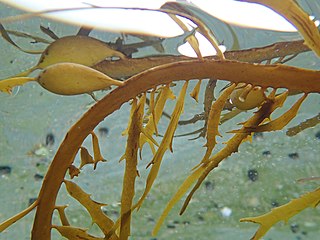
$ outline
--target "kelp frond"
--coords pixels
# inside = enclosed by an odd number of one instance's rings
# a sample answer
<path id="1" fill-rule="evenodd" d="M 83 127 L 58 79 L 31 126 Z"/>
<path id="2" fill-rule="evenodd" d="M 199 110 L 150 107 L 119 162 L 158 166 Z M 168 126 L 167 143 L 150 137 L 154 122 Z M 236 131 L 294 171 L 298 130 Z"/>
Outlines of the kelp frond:
<path id="1" fill-rule="evenodd" d="M 123 180 L 122 196 L 121 201 L 121 214 L 120 235 L 120 239 L 126 239 L 130 236 L 131 216 L 131 212 L 133 200 L 135 193 L 135 180 L 138 175 L 138 168 L 137 170 L 138 159 L 139 141 L 141 133 L 143 116 L 144 114 L 144 108 L 146 97 L 145 93 L 140 99 L 139 103 L 137 103 L 137 99 L 134 99 L 132 105 L 132 114 L 130 124 L 128 128 L 128 134 L 126 150 L 124 155 L 125 161 L 125 168 Z"/>
<path id="2" fill-rule="evenodd" d="M 114 223 L 109 217 L 105 215 L 101 208 L 102 207 L 106 205 L 106 204 L 96 202 L 91 199 L 89 194 L 85 193 L 78 185 L 73 182 L 65 180 L 64 181 L 65 185 L 69 195 L 76 199 L 79 203 L 86 208 L 92 219 L 92 222 L 97 224 L 104 234 L 107 234 L 111 228 L 114 224 Z"/>
<path id="3" fill-rule="evenodd" d="M 237 133 L 227 142 L 225 147 L 213 156 L 209 158 L 208 162 L 203 164 L 199 165 L 190 176 L 186 178 L 174 196 L 170 200 L 158 221 L 153 231 L 154 234 L 156 234 L 160 228 L 161 225 L 167 215 L 172 208 L 184 195 L 196 181 L 196 184 L 188 195 L 182 208 L 180 214 L 184 212 L 191 198 L 194 193 L 199 187 L 210 171 L 217 167 L 220 162 L 233 153 L 237 152 L 238 148 L 244 138 L 245 139 L 249 134 L 247 133 Z M 282 105 L 285 100 L 287 96 L 287 92 L 286 92 L 276 97 L 270 96 L 270 99 L 265 103 L 262 106 L 249 120 L 247 120 L 243 127 L 258 125 L 266 118 L 277 108 Z"/>
<path id="4" fill-rule="evenodd" d="M 170 122 L 167 128 L 167 130 L 161 142 L 161 143 L 154 156 L 150 163 L 151 164 L 151 168 L 147 178 L 146 185 L 145 189 L 143 194 L 139 200 L 136 207 L 140 208 L 143 202 L 147 196 L 150 191 L 155 180 L 158 174 L 164 153 L 168 150 L 172 150 L 172 144 L 174 133 L 177 127 L 179 118 L 181 113 L 182 113 L 184 105 L 184 100 L 188 84 L 188 81 L 186 81 L 183 86 L 180 93 L 179 97 L 178 97 L 176 105 L 172 114 Z"/>
<path id="5" fill-rule="evenodd" d="M 257 217 L 253 217 L 243 218 L 239 220 L 242 222 L 252 222 L 260 224 L 259 228 L 255 234 L 251 239 L 253 240 L 257 240 L 264 236 L 269 229 L 278 222 L 282 221 L 286 222 L 295 215 L 302 211 L 306 208 L 311 207 L 315 208 L 320 202 L 320 187 L 314 191 L 305 194 L 296 199 L 295 199 L 284 205 L 272 209 L 271 212 L 265 214 Z"/>
<path id="6" fill-rule="evenodd" d="M 300 123 L 299 125 L 289 128 L 286 133 L 287 136 L 293 136 L 306 129 L 309 128 L 313 127 L 320 123 L 320 112 L 319 114 Z"/>
<path id="7" fill-rule="evenodd" d="M 283 16 L 297 28 L 299 32 L 303 37 L 306 45 L 309 46 L 320 58 L 320 44 L 319 46 L 320 38 L 320 34 L 318 29 L 314 22 L 310 19 L 308 14 L 302 10 L 296 1 L 292 0 L 284 0 L 280 1 L 276 0 L 244 0 L 248 2 L 253 2 L 262 4 L 271 8 Z"/>
<path id="8" fill-rule="evenodd" d="M 54 225 L 53 228 L 57 230 L 61 235 L 62 236 L 68 239 L 78 239 L 95 240 L 104 240 L 104 238 L 95 237 L 89 234 L 86 229 L 70 226 L 58 226 Z"/>
<path id="9" fill-rule="evenodd" d="M 144 144 L 148 142 L 150 146 L 153 153 L 155 154 L 156 151 L 153 142 L 147 137 L 148 135 L 152 136 L 155 132 L 157 135 L 157 125 L 159 122 L 164 110 L 165 105 L 168 99 L 172 99 L 171 100 L 175 99 L 175 97 L 172 91 L 169 86 L 170 85 L 164 85 L 166 86 L 160 88 L 159 91 L 159 95 L 158 93 L 156 101 L 155 103 L 151 110 L 151 115 L 149 115 L 147 124 L 146 125 L 143 130 L 144 134 L 141 136 L 140 141 L 140 149 L 142 149 Z"/>
<path id="10" fill-rule="evenodd" d="M 210 109 L 209 114 L 207 125 L 207 141 L 205 145 L 207 149 L 205 155 L 202 160 L 200 164 L 207 163 L 210 156 L 217 142 L 216 141 L 216 137 L 221 135 L 218 130 L 218 125 L 219 127 L 221 113 L 225 105 L 228 98 L 232 92 L 235 88 L 236 84 L 233 84 L 223 91 L 223 92 L 212 105 Z"/>
<path id="11" fill-rule="evenodd" d="M 64 226 L 70 226 L 70 224 L 65 212 L 65 209 L 69 206 L 65 205 L 63 206 L 56 206 L 55 208 L 58 212 L 61 223 Z"/>
<path id="12" fill-rule="evenodd" d="M 222 53 L 213 32 L 198 16 L 194 16 L 183 3 L 167 3 L 158 11 L 170 15 L 184 31 L 189 30 L 179 17 L 187 18 L 196 25 L 193 33 L 186 38 L 197 54 L 199 59 L 193 59 L 182 56 L 165 56 L 147 57 L 135 59 L 128 56 L 102 41 L 88 36 L 89 30 L 85 36 L 78 35 L 59 38 L 45 29 L 41 29 L 56 40 L 43 52 L 37 65 L 15 77 L 0 81 L 0 91 L 11 93 L 13 87 L 32 81 L 36 81 L 48 90 L 59 94 L 68 95 L 79 94 L 72 92 L 77 85 L 82 88 L 80 94 L 105 89 L 111 85 L 117 86 L 91 107 L 71 128 L 56 153 L 45 176 L 38 198 L 30 207 L 15 216 L 0 224 L 0 232 L 36 208 L 36 213 L 32 233 L 32 240 L 50 239 L 51 229 L 55 229 L 64 237 L 71 239 L 98 239 L 127 240 L 131 234 L 131 218 L 134 210 L 142 207 L 144 201 L 154 186 L 165 154 L 173 149 L 174 136 L 184 109 L 189 80 L 198 80 L 190 95 L 198 102 L 202 83 L 209 79 L 204 95 L 204 112 L 197 117 L 186 122 L 194 123 L 199 120 L 204 120 L 203 128 L 193 132 L 200 132 L 200 136 L 206 137 L 205 153 L 168 203 L 153 230 L 153 234 L 157 233 L 169 212 L 178 201 L 187 196 L 179 214 L 185 211 L 194 194 L 212 170 L 228 157 L 237 152 L 241 144 L 251 137 L 253 133 L 281 130 L 296 116 L 303 102 L 310 93 L 320 94 L 320 71 L 282 65 L 291 57 L 311 49 L 320 56 L 320 34 L 313 23 L 295 1 L 288 0 L 282 1 L 248 0 L 248 2 L 257 2 L 270 7 L 281 14 L 294 24 L 304 38 L 305 46 L 302 41 L 283 42 L 264 47 Z M 127 138 L 125 152 L 121 158 L 124 169 L 121 199 L 121 211 L 119 219 L 115 222 L 101 209 L 105 204 L 94 201 L 89 194 L 74 182 L 66 179 L 68 171 L 71 178 L 78 176 L 85 165 L 92 164 L 95 170 L 105 159 L 101 153 L 98 136 L 94 132 L 95 127 L 124 104 L 131 102 L 128 126 L 123 135 Z M 320 200 L 319 188 L 260 217 L 240 219 L 243 221 L 257 222 L 261 225 L 253 239 L 261 238 L 277 221 L 286 220 L 306 208 L 318 206 Z M 63 182 L 69 195 L 80 203 L 88 212 L 92 220 L 104 234 L 104 238 L 94 236 L 84 228 L 71 226 L 67 217 L 66 206 L 56 206 L 56 199 Z M 138 175 L 138 156 L 143 157 L 142 150 L 145 143 L 149 144 L 152 154 L 144 191 L 135 203 L 135 184 Z M 218 136 L 222 136 L 219 125 L 246 110 L 251 117 L 244 121 L 240 129 L 228 131 L 233 134 L 220 151 L 215 151 Z M 173 81 L 184 81 L 165 132 L 160 142 L 154 135 L 158 135 L 158 126 L 168 100 L 176 99 L 171 88 Z M 70 67 L 67 73 L 79 80 L 84 73 L 89 74 L 81 84 L 69 85 L 67 81 L 59 84 L 56 80 L 68 76 L 65 71 L 60 70 L 54 77 L 54 81 L 44 81 L 45 74 L 57 64 L 66 64 Z M 205 58 L 201 56 L 198 43 L 194 35 L 195 31 L 203 34 L 215 48 L 218 56 Z M 289 109 L 276 118 L 271 120 L 271 115 L 284 104 L 291 93 L 303 94 Z M 302 123 L 298 127 L 289 129 L 288 135 L 293 135 L 301 130 L 319 124 L 319 114 L 313 118 Z M 214 95 L 216 81 L 224 80 L 229 82 L 216 99 Z M 0 24 L 0 30 L 4 39 L 21 50 L 10 37 L 9 32 Z M 54 210 L 57 210 L 61 221 L 61 226 L 51 224 Z M 82 143 L 91 135 L 92 155 Z M 36 78 L 24 77 L 36 69 L 41 69 L 40 75 Z M 76 41 L 80 47 L 69 56 L 70 51 L 66 44 L 73 46 Z M 56 92 L 48 87 L 48 82 L 55 87 L 62 85 L 64 91 Z M 74 67 L 84 70 L 76 76 L 70 73 Z M 80 157 L 80 165 L 76 167 L 74 161 L 78 153 Z M 145 114 L 145 106 L 148 102 L 150 110 Z M 118 61 L 109 61 L 110 57 L 118 57 Z M 90 87 L 94 81 L 100 87 Z M 267 64 L 260 64 L 265 60 Z"/>

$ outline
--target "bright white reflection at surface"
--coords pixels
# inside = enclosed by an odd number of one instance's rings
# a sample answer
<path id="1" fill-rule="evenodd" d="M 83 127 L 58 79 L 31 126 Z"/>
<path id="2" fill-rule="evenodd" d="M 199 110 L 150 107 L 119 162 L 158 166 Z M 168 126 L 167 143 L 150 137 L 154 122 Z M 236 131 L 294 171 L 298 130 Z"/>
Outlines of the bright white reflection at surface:
<path id="1" fill-rule="evenodd" d="M 153 11 L 130 10 L 122 9 L 113 9 L 97 8 L 87 9 L 91 6 L 106 7 L 148 8 L 153 9 L 157 9 L 167 1 L 161 0 L 150 1 L 144 0 L 137 1 L 117 0 L 89 0 L 85 1 L 79 0 L 67 0 L 69 1 L 59 0 L 52 1 L 50 0 L 40 0 L 42 1 L 32 0 L 27 1 L 21 0 L 1 0 L 0 2 L 22 9 L 29 12 L 35 12 L 53 10 L 72 9 L 68 11 L 59 11 L 43 14 L 44 16 L 64 22 L 82 26 L 93 27 L 97 29 L 111 31 L 143 34 L 164 37 L 172 37 L 183 34 L 183 32 L 175 22 L 166 14 Z"/>
<path id="2" fill-rule="evenodd" d="M 181 34 L 181 31 L 175 23 L 168 17 L 164 14 L 154 12 L 136 11 L 115 10 L 115 9 L 110 10 L 86 9 L 88 10 L 59 12 L 47 14 L 48 17 L 57 19 L 74 24 L 86 25 L 111 31 L 118 31 L 139 32 L 145 34 L 167 37 L 175 36 Z M 213 16 L 229 23 L 247 27 L 251 27 L 279 31 L 296 31 L 295 27 L 281 16 L 268 8 L 258 4 L 242 2 L 231 0 L 191 0 L 187 2 L 190 2 Z M 155 9 L 160 8 L 167 0 L 141 0 L 137 1 L 127 0 L 84 0 L 54 0 L 27 0 L 1 0 L 1 2 L 32 12 L 59 9 L 78 8 L 94 6 L 111 7 L 139 7 Z"/>
<path id="3" fill-rule="evenodd" d="M 278 31 L 293 32 L 297 29 L 283 17 L 272 10 L 264 6 L 258 4 L 252 3 L 242 2 L 231 0 L 191 0 L 192 4 L 193 3 L 203 10 L 215 17 L 223 21 L 236 25 L 246 27 Z"/>
<path id="4" fill-rule="evenodd" d="M 203 57 L 208 56 L 216 55 L 216 51 L 209 41 L 201 34 L 197 32 L 196 31 L 195 36 L 198 40 L 200 51 Z M 190 57 L 192 57 L 196 58 L 197 56 L 195 52 L 188 42 L 178 47 L 178 50 L 180 54 Z M 223 53 L 224 52 L 226 51 L 226 47 L 224 45 L 220 45 L 219 47 Z"/>
<path id="5" fill-rule="evenodd" d="M 68 11 L 58 11 L 45 14 L 44 16 L 65 22 L 82 26 L 93 27 L 96 29 L 119 32 L 150 35 L 162 37 L 174 37 L 184 33 L 177 24 L 166 14 L 161 12 L 140 10 L 95 8 L 89 9 L 91 6 L 104 7 L 115 7 L 158 9 L 168 0 L 141 0 L 137 1 L 127 0 L 84 0 L 54 0 L 27 0 L 0 0 L 2 2 L 29 12 L 46 11 L 50 10 L 73 9 Z M 231 0 L 188 0 L 189 3 L 195 5 L 204 11 L 219 19 L 228 23 L 240 26 L 270 30 L 291 32 L 296 31 L 296 28 L 284 18 L 272 10 L 259 4 L 249 3 Z M 203 56 L 214 55 L 217 53 L 209 42 L 200 34 L 195 34 L 198 39 Z M 196 56 L 193 50 L 187 42 L 178 49 L 181 54 L 194 57 Z"/>

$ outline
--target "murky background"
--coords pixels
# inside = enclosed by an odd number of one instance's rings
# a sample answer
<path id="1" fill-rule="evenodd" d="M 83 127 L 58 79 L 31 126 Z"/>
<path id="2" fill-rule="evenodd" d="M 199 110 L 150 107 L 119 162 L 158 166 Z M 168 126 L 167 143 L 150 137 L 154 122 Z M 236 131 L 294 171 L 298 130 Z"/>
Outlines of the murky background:
<path id="1" fill-rule="evenodd" d="M 319 185 L 319 181 L 296 183 L 297 179 L 320 175 L 319 158 L 320 129 L 319 125 L 290 138 L 286 136 L 285 130 L 256 136 L 253 141 L 242 144 L 238 153 L 231 156 L 212 172 L 194 197 L 184 215 L 179 217 L 180 202 L 172 211 L 156 237 L 151 237 L 151 230 L 168 201 L 191 170 L 199 162 L 204 150 L 205 139 L 190 141 L 188 137 L 174 138 L 174 153 L 165 155 L 161 171 L 152 191 L 139 212 L 133 215 L 132 239 L 240 239 L 250 239 L 259 225 L 248 223 L 238 223 L 241 217 L 256 216 L 271 210 L 272 207 L 284 204 L 306 192 L 314 189 Z M 7 219 L 27 207 L 37 196 L 45 172 L 67 131 L 93 103 L 91 96 L 59 96 L 46 91 L 36 83 L 29 83 L 19 88 L 15 88 L 13 96 L 0 93 L 0 221 Z M 85 167 L 76 181 L 85 191 L 92 194 L 92 199 L 109 204 L 104 209 L 115 220 L 119 215 L 119 205 L 124 164 L 117 162 L 124 152 L 126 139 L 120 133 L 126 128 L 130 106 L 126 103 L 121 109 L 103 121 L 96 129 L 104 157 L 109 161 L 100 164 L 94 172 L 90 166 Z M 290 220 L 287 224 L 279 223 L 266 235 L 264 239 L 316 239 L 320 232 L 320 207 L 316 209 L 308 209 Z M 0 39 L 0 79 L 6 78 L 37 64 L 39 56 L 26 54 Z M 299 34 L 278 33 L 270 31 L 250 30 L 234 27 L 242 49 L 267 45 L 275 42 L 299 39 Z M 79 28 L 42 19 L 32 19 L 25 21 L 4 25 L 7 29 L 23 31 L 37 36 L 48 37 L 40 31 L 39 25 L 49 28 L 59 36 L 76 34 Z M 84 209 L 68 196 L 62 186 L 60 193 L 58 204 L 71 204 L 67 209 L 67 214 L 72 225 L 90 228 L 90 232 L 97 233 L 97 227 L 91 224 L 89 216 Z M 1 234 L 0 239 L 29 239 L 34 211 Z M 315 116 L 319 112 L 320 94 L 311 94 L 301 108 L 298 115 L 288 126 L 293 126 L 308 118 Z M 300 55 L 288 64 L 315 69 L 320 69 L 320 62 L 311 52 Z M 151 158 L 150 151 L 146 145 L 139 169 L 141 177 L 137 183 L 137 196 L 141 196 L 148 171 L 145 167 Z M 230 48 L 233 42 L 231 34 L 223 23 L 216 21 L 209 26 L 214 28 L 220 41 Z M 228 139 L 227 131 L 238 128 L 236 124 L 248 118 L 251 114 L 243 114 L 221 126 L 220 132 L 226 137 L 219 140 L 218 149 L 222 147 L 222 143 Z M 187 96 L 185 111 L 181 119 L 190 119 L 194 114 L 203 112 L 202 99 L 197 103 Z M 27 49 L 44 49 L 46 45 L 32 43 L 27 39 L 13 37 L 17 44 Z M 91 35 L 107 41 L 115 41 L 120 35 L 94 31 Z M 178 127 L 177 133 L 186 133 L 202 127 L 202 121 L 192 125 Z M 176 53 L 175 47 L 177 39 L 163 41 L 166 53 Z M 0 17 L 20 13 L 0 4 Z M 168 123 L 168 119 L 162 118 L 158 130 L 163 133 Z M 149 55 L 158 54 L 152 47 L 143 50 L 140 55 Z M 319 4 L 313 3 L 313 14 L 320 17 Z M 282 109 L 288 109 L 297 97 L 291 97 Z M 52 239 L 62 239 L 57 232 L 52 230 Z M 167 106 L 166 111 L 170 113 L 174 105 L 174 101 Z M 91 150 L 90 138 L 83 144 Z M 181 83 L 173 89 L 178 94 Z M 190 93 L 195 83 L 191 83 L 188 90 Z M 132 42 L 139 40 L 131 37 L 127 41 Z M 97 94 L 100 98 L 107 93 L 101 92 Z M 230 217 L 225 213 L 231 210 Z M 58 223 L 56 216 L 53 222 Z M 203 81 L 202 94 L 205 86 Z M 220 88 L 226 83 L 220 83 Z"/>

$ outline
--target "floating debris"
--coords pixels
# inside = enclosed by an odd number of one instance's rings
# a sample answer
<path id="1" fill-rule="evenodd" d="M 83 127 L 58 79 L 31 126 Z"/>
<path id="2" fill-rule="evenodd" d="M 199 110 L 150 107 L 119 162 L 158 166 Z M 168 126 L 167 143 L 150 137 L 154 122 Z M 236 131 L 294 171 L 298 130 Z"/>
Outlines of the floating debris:
<path id="1" fill-rule="evenodd" d="M 199 221 L 205 221 L 205 220 L 204 216 L 200 213 L 198 213 L 197 218 Z"/>
<path id="2" fill-rule="evenodd" d="M 206 190 L 211 191 L 214 189 L 214 183 L 211 181 L 206 181 L 204 182 L 205 188 Z"/>
<path id="3" fill-rule="evenodd" d="M 28 200 L 29 206 L 33 204 L 37 199 L 38 198 L 29 198 L 29 202 Z"/>
<path id="4" fill-rule="evenodd" d="M 258 179 L 258 174 L 257 170 L 253 169 L 249 169 L 251 170 L 248 170 L 247 175 L 249 179 L 253 182 L 257 181 Z"/>
<path id="5" fill-rule="evenodd" d="M 154 223 L 155 221 L 156 220 L 152 217 L 148 217 L 147 220 L 149 222 Z"/>
<path id="6" fill-rule="evenodd" d="M 253 135 L 254 139 L 258 141 L 262 141 L 263 139 L 263 133 L 261 132 L 255 132 Z"/>
<path id="7" fill-rule="evenodd" d="M 290 225 L 290 228 L 293 233 L 297 233 L 299 230 L 299 225 L 295 223 L 294 223 Z"/>
<path id="8" fill-rule="evenodd" d="M 230 217 L 232 213 L 232 209 L 227 207 L 223 207 L 220 211 L 223 217 Z"/>
<path id="9" fill-rule="evenodd" d="M 289 153 L 288 156 L 290 158 L 296 160 L 294 159 L 299 159 L 299 155 L 296 151 L 295 153 Z"/>
<path id="10" fill-rule="evenodd" d="M 315 135 L 316 138 L 320 140 L 320 131 L 318 131 Z"/>
<path id="11" fill-rule="evenodd" d="M 271 156 L 271 152 L 268 150 L 265 151 L 264 152 L 263 150 L 262 155 L 266 157 L 270 157 Z"/>
<path id="12" fill-rule="evenodd" d="M 2 176 L 3 175 L 7 175 L 11 174 L 11 172 L 12 168 L 9 166 L 0 166 L 0 175 Z"/>
<path id="13" fill-rule="evenodd" d="M 47 146 L 53 146 L 55 142 L 55 137 L 52 133 L 48 133 L 46 136 L 46 143 L 45 141 L 46 145 Z"/>
<path id="14" fill-rule="evenodd" d="M 175 229 L 177 227 L 173 224 L 167 224 L 167 228 L 171 229 Z"/>
<path id="15" fill-rule="evenodd" d="M 272 201 L 271 204 L 272 207 L 278 207 L 280 204 L 276 201 Z"/>
<path id="16" fill-rule="evenodd" d="M 100 127 L 98 130 L 99 136 L 102 137 L 106 137 L 108 135 L 109 131 L 110 130 L 106 127 Z"/>
<path id="17" fill-rule="evenodd" d="M 47 157 L 51 154 L 50 153 L 49 149 L 45 146 L 41 144 L 36 145 L 29 153 L 28 151 L 28 155 L 32 156 L 41 157 L 41 158 L 43 157 Z"/>
<path id="18" fill-rule="evenodd" d="M 43 179 L 45 177 L 42 175 L 37 173 L 34 175 L 34 179 L 37 181 L 39 181 Z"/>

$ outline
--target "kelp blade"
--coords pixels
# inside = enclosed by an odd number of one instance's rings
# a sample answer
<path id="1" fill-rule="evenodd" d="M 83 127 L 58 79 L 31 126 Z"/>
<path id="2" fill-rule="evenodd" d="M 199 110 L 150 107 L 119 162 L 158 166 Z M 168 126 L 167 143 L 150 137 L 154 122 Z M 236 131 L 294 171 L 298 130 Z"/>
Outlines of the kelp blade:
<path id="1" fill-rule="evenodd" d="M 128 133 L 127 144 L 125 154 L 125 170 L 123 180 L 123 186 L 121 198 L 121 214 L 120 235 L 120 239 L 126 240 L 130 236 L 131 224 L 131 214 L 132 204 L 135 193 L 135 180 L 137 176 L 137 171 L 139 143 L 140 136 L 142 127 L 142 123 L 144 111 L 144 107 L 146 98 L 145 93 L 140 99 L 138 105 L 136 99 L 133 100 L 132 109 L 132 114 L 130 124 L 128 129 Z"/>
<path id="2" fill-rule="evenodd" d="M 271 8 L 283 16 L 296 27 L 305 40 L 305 44 L 308 46 L 320 57 L 320 35 L 319 31 L 314 22 L 310 19 L 308 14 L 302 10 L 295 0 L 280 0 L 282 1 L 276 0 L 243 0 L 249 2 L 259 3 Z"/>
<path id="3" fill-rule="evenodd" d="M 76 240 L 80 239 L 93 240 L 104 240 L 104 238 L 95 237 L 87 233 L 87 229 L 85 229 L 69 226 L 53 226 L 61 235 L 69 240 Z"/>
<path id="4" fill-rule="evenodd" d="M 104 234 L 107 234 L 114 224 L 114 222 L 107 216 L 105 214 L 102 210 L 101 207 L 107 205 L 100 203 L 96 202 L 91 199 L 89 194 L 85 193 L 78 185 L 73 182 L 65 180 L 64 181 L 65 185 L 68 192 L 71 196 L 77 200 L 80 204 L 86 208 L 89 213 L 91 217 L 93 222 L 97 224 Z M 119 238 L 114 234 L 111 239 L 115 240 Z"/>
<path id="5" fill-rule="evenodd" d="M 3 79 L 5 80 L 0 80 L 0 91 L 10 94 L 12 93 L 12 88 L 18 86 L 19 86 L 31 81 L 35 81 L 35 78 L 27 77 L 12 77 L 14 78 Z"/>
<path id="6" fill-rule="evenodd" d="M 320 200 L 320 187 L 314 191 L 307 193 L 299 198 L 295 199 L 288 203 L 279 207 L 272 209 L 271 212 L 265 214 L 257 217 L 253 217 L 243 218 L 239 220 L 242 222 L 250 222 L 259 223 L 260 227 L 251 240 L 257 240 L 264 236 L 266 233 L 273 225 L 282 220 L 286 222 L 292 217 L 300 212 L 306 208 L 311 207 L 315 207 L 319 204 Z"/>
<path id="7" fill-rule="evenodd" d="M 135 207 L 140 208 L 144 200 L 147 196 L 152 187 L 153 184 L 157 176 L 161 164 L 162 158 L 165 152 L 169 149 L 174 133 L 177 126 L 180 115 L 183 109 L 184 104 L 184 100 L 188 84 L 188 81 L 186 81 L 181 90 L 174 110 L 169 125 L 161 143 L 158 149 L 151 162 L 152 164 L 149 174 L 147 178 L 146 186 L 143 194 L 139 200 Z"/>

